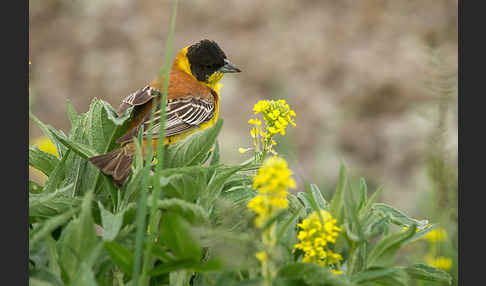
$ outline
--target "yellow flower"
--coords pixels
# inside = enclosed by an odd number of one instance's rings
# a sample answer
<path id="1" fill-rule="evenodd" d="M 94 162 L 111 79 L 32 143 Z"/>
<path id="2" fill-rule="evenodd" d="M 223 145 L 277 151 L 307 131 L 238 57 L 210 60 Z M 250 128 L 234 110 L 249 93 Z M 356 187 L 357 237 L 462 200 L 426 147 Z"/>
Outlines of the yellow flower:
<path id="1" fill-rule="evenodd" d="M 268 261 L 268 257 L 266 253 L 267 252 L 262 251 L 261 252 L 257 252 L 255 255 L 256 257 L 259 261 L 264 262 Z"/>
<path id="2" fill-rule="evenodd" d="M 258 227 L 262 227 L 267 219 L 273 216 L 278 211 L 282 209 L 286 209 L 288 205 L 287 197 L 289 188 L 295 188 L 296 186 L 295 181 L 291 178 L 292 172 L 288 169 L 287 162 L 283 159 L 275 156 L 266 160 L 257 172 L 257 173 L 253 180 L 253 188 L 258 191 L 257 195 L 248 202 L 248 208 L 256 212 L 257 216 L 255 220 L 255 225 Z"/>
<path id="3" fill-rule="evenodd" d="M 435 243 L 439 242 L 446 241 L 448 237 L 446 230 L 442 228 L 437 228 L 424 235 L 425 240 L 426 239 L 429 240 L 430 243 Z"/>
<path id="4" fill-rule="evenodd" d="M 336 275 L 339 275 L 345 273 L 341 270 L 335 269 L 331 269 L 331 272 Z"/>
<path id="5" fill-rule="evenodd" d="M 328 266 L 336 264 L 343 259 L 339 253 L 335 253 L 329 249 L 329 244 L 335 243 L 341 229 L 340 227 L 336 226 L 337 220 L 333 218 L 329 212 L 325 210 L 321 210 L 320 213 L 324 223 L 323 227 L 316 211 L 312 213 L 298 225 L 301 229 L 298 234 L 297 238 L 299 239 L 300 243 L 294 245 L 294 248 L 303 250 L 304 254 L 303 262 L 309 262 L 318 264 L 322 266 Z"/>
<path id="6" fill-rule="evenodd" d="M 292 173 L 288 166 L 286 161 L 282 158 L 274 156 L 266 160 L 257 173 L 254 179 L 253 186 L 254 189 L 264 190 L 264 193 L 268 188 L 273 192 L 280 190 L 285 190 L 285 191 L 289 188 L 295 188 L 295 181 L 291 177 Z"/>
<path id="7" fill-rule="evenodd" d="M 262 149 L 274 153 L 272 146 L 276 145 L 276 142 L 271 138 L 278 134 L 285 135 L 288 124 L 296 125 L 292 118 L 296 116 L 296 114 L 288 105 L 285 100 L 260 100 L 253 106 L 254 115 L 263 114 L 264 123 L 262 126 L 262 121 L 257 118 L 248 120 L 248 122 L 252 128 L 250 132 L 252 137 L 256 139 L 257 134 L 261 134 Z M 257 140 L 254 141 L 255 147 L 257 147 Z"/>
<path id="8" fill-rule="evenodd" d="M 240 148 L 242 147 L 238 148 L 239 153 L 241 153 L 241 154 L 245 153 L 251 149 L 249 148 Z"/>
<path id="9" fill-rule="evenodd" d="M 43 136 L 36 138 L 33 143 L 33 144 L 37 145 L 40 150 L 50 154 L 54 155 L 59 158 L 55 145 L 53 144 L 47 136 Z"/>
<path id="10" fill-rule="evenodd" d="M 431 266 L 447 271 L 448 270 L 452 267 L 453 261 L 452 263 L 452 259 L 446 257 L 440 256 L 435 258 L 427 257 L 426 255 L 425 259 L 426 263 Z"/>

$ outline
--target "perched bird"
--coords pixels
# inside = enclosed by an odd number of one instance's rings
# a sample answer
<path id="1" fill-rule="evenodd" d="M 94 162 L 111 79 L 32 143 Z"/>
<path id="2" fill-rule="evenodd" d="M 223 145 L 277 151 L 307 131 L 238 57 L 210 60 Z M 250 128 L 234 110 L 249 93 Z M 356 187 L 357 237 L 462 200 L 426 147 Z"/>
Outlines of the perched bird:
<path id="1" fill-rule="evenodd" d="M 166 111 L 165 133 L 164 144 L 172 144 L 199 130 L 203 130 L 214 124 L 217 120 L 219 111 L 221 80 L 225 73 L 234 73 L 242 71 L 229 61 L 223 51 L 216 42 L 205 39 L 197 43 L 184 47 L 177 55 L 170 70 Z M 161 82 L 155 80 L 146 86 L 129 95 L 123 100 L 118 112 L 122 114 L 126 109 L 133 106 L 130 124 L 126 133 L 116 140 L 122 146 L 108 153 L 92 157 L 87 159 L 104 173 L 112 176 L 115 184 L 119 187 L 123 186 L 130 173 L 135 150 L 133 139 L 138 135 L 140 128 L 144 127 L 143 140 L 143 151 L 147 143 L 145 138 L 148 137 L 153 98 L 157 97 L 157 106 L 152 125 L 152 147 L 156 149 L 160 127 L 160 93 L 158 89 L 162 86 Z"/>

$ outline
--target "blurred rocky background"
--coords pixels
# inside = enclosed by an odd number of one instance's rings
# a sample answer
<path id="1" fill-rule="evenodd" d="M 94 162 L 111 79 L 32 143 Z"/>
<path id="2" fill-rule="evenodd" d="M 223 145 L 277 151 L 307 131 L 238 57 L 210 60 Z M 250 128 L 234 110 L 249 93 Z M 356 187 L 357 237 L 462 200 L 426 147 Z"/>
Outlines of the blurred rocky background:
<path id="1" fill-rule="evenodd" d="M 395 1 L 375 0 L 357 1 L 353 0 L 329 1 L 308 0 L 226 1 L 180 0 L 178 5 L 174 43 L 175 52 L 185 46 L 205 38 L 217 41 L 228 56 L 244 72 L 225 76 L 223 82 L 221 116 L 226 120 L 219 139 L 222 150 L 222 160 L 227 163 L 242 162 L 251 155 L 238 153 L 238 147 L 251 147 L 247 121 L 252 114 L 252 106 L 260 99 L 285 98 L 297 114 L 295 127 L 290 129 L 288 136 L 279 140 L 279 150 L 290 162 L 302 190 L 302 179 L 317 184 L 326 195 L 333 193 L 341 162 L 345 163 L 352 175 L 365 177 L 373 192 L 380 184 L 385 188 L 379 200 L 387 202 L 420 219 L 430 214 L 427 209 L 439 208 L 439 198 L 426 194 L 446 192 L 445 205 L 454 207 L 457 190 L 457 136 L 458 0 L 409 0 Z M 86 112 L 92 98 L 97 97 L 107 101 L 117 108 L 124 97 L 155 78 L 163 64 L 171 11 L 171 1 L 151 0 L 140 1 L 128 0 L 45 0 L 30 2 L 30 79 L 32 111 L 44 122 L 68 133 L 70 125 L 66 112 L 66 99 L 70 100 L 78 112 Z M 40 129 L 31 123 L 30 140 L 42 135 Z M 450 171 L 437 174 L 442 167 Z"/>

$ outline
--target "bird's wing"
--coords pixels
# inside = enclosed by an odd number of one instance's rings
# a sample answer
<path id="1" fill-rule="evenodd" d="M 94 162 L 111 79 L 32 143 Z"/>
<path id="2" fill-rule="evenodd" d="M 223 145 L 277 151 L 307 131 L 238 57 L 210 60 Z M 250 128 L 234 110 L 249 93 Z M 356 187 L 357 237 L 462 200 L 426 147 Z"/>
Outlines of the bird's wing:
<path id="1" fill-rule="evenodd" d="M 213 117 L 215 108 L 215 98 L 213 92 L 204 98 L 200 96 L 196 97 L 191 94 L 168 100 L 166 108 L 165 136 L 171 136 L 176 135 L 197 127 L 203 123 L 210 120 Z M 138 134 L 140 127 L 144 127 L 144 136 L 145 138 L 152 129 L 152 138 L 158 138 L 160 127 L 160 103 L 154 115 L 152 127 L 150 130 L 150 116 L 152 105 L 152 98 L 160 94 L 157 90 L 149 85 L 131 94 L 124 99 L 118 113 L 123 113 L 128 107 L 133 106 L 135 107 L 132 119 L 132 123 L 126 134 L 117 139 L 118 143 L 128 142 Z"/>
<path id="2" fill-rule="evenodd" d="M 132 106 L 139 106 L 144 104 L 151 100 L 158 93 L 155 88 L 149 85 L 146 86 L 132 93 L 123 99 L 122 104 L 120 105 L 118 113 L 121 114 L 128 108 Z"/>
<path id="3" fill-rule="evenodd" d="M 166 110 L 165 136 L 171 136 L 176 135 L 197 127 L 203 123 L 210 120 L 213 117 L 215 106 L 213 101 L 207 99 L 197 98 L 190 96 L 186 96 L 186 97 L 170 100 L 167 105 Z M 158 138 L 160 127 L 160 108 L 154 115 L 153 126 L 149 130 L 150 120 L 144 121 L 144 137 L 152 130 L 153 134 L 153 138 Z"/>

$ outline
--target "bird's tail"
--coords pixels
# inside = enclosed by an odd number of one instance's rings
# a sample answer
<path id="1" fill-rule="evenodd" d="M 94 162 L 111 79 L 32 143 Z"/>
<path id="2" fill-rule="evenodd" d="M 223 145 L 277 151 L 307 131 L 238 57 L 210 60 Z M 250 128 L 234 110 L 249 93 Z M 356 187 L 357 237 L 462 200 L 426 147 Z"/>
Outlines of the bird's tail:
<path id="1" fill-rule="evenodd" d="M 118 188 L 122 187 L 130 173 L 134 154 L 132 150 L 126 146 L 116 149 L 108 153 L 88 158 L 89 163 L 90 162 L 98 168 L 104 173 L 113 177 L 113 181 Z"/>

